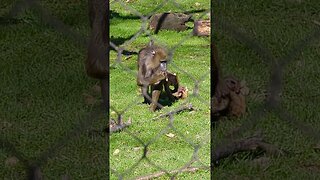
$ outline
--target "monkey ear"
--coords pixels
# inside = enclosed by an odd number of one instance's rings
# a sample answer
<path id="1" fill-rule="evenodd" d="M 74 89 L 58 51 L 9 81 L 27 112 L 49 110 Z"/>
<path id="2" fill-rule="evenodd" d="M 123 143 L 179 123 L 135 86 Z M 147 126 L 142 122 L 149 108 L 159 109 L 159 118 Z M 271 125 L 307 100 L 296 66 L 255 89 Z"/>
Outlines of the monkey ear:
<path id="1" fill-rule="evenodd" d="M 150 45 L 150 47 L 154 45 L 154 40 L 151 39 L 148 45 L 149 47 Z"/>

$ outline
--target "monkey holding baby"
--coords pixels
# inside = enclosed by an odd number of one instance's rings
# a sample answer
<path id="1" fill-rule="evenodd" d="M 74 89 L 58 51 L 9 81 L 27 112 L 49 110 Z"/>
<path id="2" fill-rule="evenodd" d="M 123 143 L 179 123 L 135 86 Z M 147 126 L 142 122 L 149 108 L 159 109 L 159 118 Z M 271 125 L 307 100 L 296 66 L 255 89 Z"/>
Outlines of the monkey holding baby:
<path id="1" fill-rule="evenodd" d="M 167 69 L 167 65 L 168 59 L 167 50 L 159 46 L 155 45 L 152 39 L 147 46 L 139 51 L 138 56 L 138 67 L 137 86 L 141 87 L 141 91 L 144 97 L 144 103 L 150 104 L 150 110 L 154 111 L 163 107 L 159 102 L 160 98 L 164 96 L 169 99 L 170 103 L 182 98 L 182 99 L 187 97 L 187 90 L 185 87 L 179 86 L 179 82 L 176 74 L 170 73 Z M 169 88 L 173 86 L 173 89 Z"/>

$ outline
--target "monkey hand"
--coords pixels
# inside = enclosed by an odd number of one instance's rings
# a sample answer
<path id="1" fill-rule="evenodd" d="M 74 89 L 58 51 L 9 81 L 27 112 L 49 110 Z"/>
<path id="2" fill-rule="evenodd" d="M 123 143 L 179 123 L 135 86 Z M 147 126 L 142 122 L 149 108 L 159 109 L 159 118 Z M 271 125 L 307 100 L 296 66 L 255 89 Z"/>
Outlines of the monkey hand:
<path id="1" fill-rule="evenodd" d="M 178 91 L 172 94 L 172 95 L 178 99 L 183 99 L 187 98 L 188 94 L 188 89 L 186 87 L 180 86 L 178 89 Z"/>
<path id="2" fill-rule="evenodd" d="M 160 83 L 160 82 L 166 78 L 166 72 L 162 71 L 157 71 L 150 80 L 148 84 L 151 85 L 151 84 L 155 84 L 155 85 Z"/>
<path id="3" fill-rule="evenodd" d="M 167 78 L 167 72 L 165 71 L 159 71 L 159 73 L 157 75 L 159 81 Z"/>

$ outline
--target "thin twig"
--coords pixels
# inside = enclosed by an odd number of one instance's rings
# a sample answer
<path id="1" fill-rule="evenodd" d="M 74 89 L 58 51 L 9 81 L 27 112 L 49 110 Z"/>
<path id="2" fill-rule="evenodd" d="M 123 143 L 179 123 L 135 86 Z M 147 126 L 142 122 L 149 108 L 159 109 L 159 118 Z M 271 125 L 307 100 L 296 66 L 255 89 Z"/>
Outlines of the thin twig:
<path id="1" fill-rule="evenodd" d="M 131 118 L 128 118 L 130 119 L 126 122 L 123 122 L 122 117 L 123 116 L 119 116 L 118 122 L 116 124 L 113 120 L 112 122 L 114 123 L 110 123 L 109 129 L 110 127 L 110 133 L 118 132 L 126 128 L 131 125 L 132 121 L 131 123 Z"/>
<path id="2" fill-rule="evenodd" d="M 203 166 L 201 167 L 187 167 L 181 170 L 177 170 L 169 171 L 170 174 L 174 174 L 182 172 L 196 172 L 198 170 L 206 170 L 210 168 L 209 166 Z M 160 171 L 162 172 L 158 172 L 150 175 L 144 176 L 139 177 L 134 180 L 148 180 L 153 178 L 157 178 L 161 176 L 166 174 L 166 172 Z"/>
<path id="3" fill-rule="evenodd" d="M 239 141 L 234 141 L 227 144 L 221 145 L 214 149 L 214 152 L 212 152 L 214 156 L 213 161 L 216 162 L 224 158 L 226 158 L 232 155 L 240 152 L 249 151 L 260 149 L 270 155 L 277 156 L 284 154 L 286 152 L 273 145 L 266 142 L 265 142 L 261 136 L 257 135 L 258 136 L 247 137 L 249 138 L 238 140 Z"/>
<path id="4" fill-rule="evenodd" d="M 182 106 L 179 108 L 173 111 L 171 111 L 167 113 L 161 115 L 152 119 L 152 120 L 156 120 L 162 118 L 169 117 L 174 114 L 177 114 L 183 111 L 190 111 L 195 110 L 193 107 L 193 106 L 191 103 L 183 106 Z"/>

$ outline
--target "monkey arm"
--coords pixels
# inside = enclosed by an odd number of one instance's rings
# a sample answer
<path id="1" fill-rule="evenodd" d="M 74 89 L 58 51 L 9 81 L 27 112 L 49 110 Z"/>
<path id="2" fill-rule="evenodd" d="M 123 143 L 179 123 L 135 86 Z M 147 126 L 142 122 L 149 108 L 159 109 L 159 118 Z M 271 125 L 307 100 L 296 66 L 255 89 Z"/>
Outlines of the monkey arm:
<path id="1" fill-rule="evenodd" d="M 140 85 L 146 85 L 144 86 L 160 83 L 158 82 L 166 78 L 166 72 L 158 71 L 154 72 L 150 77 L 147 77 L 143 76 L 141 72 L 138 73 L 138 80 L 137 84 Z"/>
<path id="2" fill-rule="evenodd" d="M 158 101 L 161 93 L 161 90 L 153 90 L 152 93 L 152 101 L 150 107 L 150 109 L 152 112 L 155 111 L 158 105 Z"/>
<path id="3" fill-rule="evenodd" d="M 162 91 L 164 82 L 163 81 L 159 81 L 161 82 L 156 85 L 153 85 L 151 90 L 152 92 L 151 102 L 150 109 L 152 112 L 155 111 L 158 106 L 158 102 L 161 92 Z"/>

